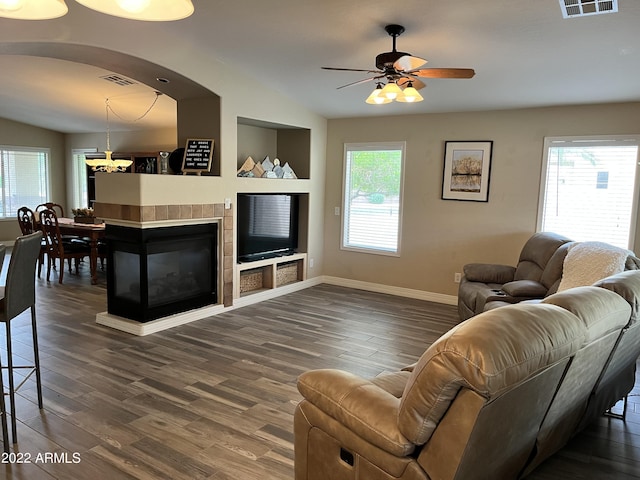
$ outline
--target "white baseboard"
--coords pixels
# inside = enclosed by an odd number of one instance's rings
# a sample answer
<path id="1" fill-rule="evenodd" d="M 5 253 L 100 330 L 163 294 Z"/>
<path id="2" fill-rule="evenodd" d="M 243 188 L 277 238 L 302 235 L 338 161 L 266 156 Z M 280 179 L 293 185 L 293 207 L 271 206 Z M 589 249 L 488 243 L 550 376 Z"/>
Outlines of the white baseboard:
<path id="1" fill-rule="evenodd" d="M 172 315 L 147 322 L 140 322 L 133 320 L 110 314 L 107 312 L 101 312 L 96 315 L 96 323 L 135 335 L 142 336 L 157 332 L 198 320 L 227 311 L 223 305 L 211 305 Z"/>
<path id="2" fill-rule="evenodd" d="M 457 305 L 457 296 L 435 293 L 412 289 L 379 284 L 374 283 L 329 276 L 323 276 L 321 283 L 325 283 L 333 285 L 346 287 L 369 291 L 379 293 L 383 293 L 397 296 L 417 299 L 450 305 Z"/>

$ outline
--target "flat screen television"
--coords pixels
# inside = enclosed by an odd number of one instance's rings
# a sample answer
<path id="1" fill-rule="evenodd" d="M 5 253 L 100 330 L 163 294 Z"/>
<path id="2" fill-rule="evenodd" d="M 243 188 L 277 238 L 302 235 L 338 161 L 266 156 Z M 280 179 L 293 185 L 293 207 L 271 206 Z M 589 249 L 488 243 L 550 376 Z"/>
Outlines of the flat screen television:
<path id="1" fill-rule="evenodd" d="M 245 262 L 287 255 L 294 253 L 298 246 L 298 219 L 299 199 L 297 194 L 256 194 L 238 193 L 237 198 L 237 239 L 238 261 Z"/>

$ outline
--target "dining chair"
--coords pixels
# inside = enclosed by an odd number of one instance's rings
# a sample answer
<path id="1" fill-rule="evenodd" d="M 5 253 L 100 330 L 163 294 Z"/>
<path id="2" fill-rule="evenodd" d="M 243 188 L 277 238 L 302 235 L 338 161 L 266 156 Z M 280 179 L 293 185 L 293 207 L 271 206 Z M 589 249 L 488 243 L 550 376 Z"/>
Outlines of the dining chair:
<path id="1" fill-rule="evenodd" d="M 64 269 L 64 262 L 67 258 L 70 273 L 73 259 L 75 259 L 75 270 L 77 275 L 79 260 L 90 255 L 90 247 L 87 243 L 64 239 L 60 232 L 58 220 L 56 213 L 50 209 L 46 209 L 39 212 L 41 227 L 44 233 L 47 244 L 47 254 L 48 260 L 46 280 L 49 281 L 51 268 L 55 263 L 56 259 L 59 259 L 59 284 L 63 283 Z"/>
<path id="2" fill-rule="evenodd" d="M 48 209 L 53 210 L 59 218 L 61 218 L 65 217 L 64 212 L 64 208 L 59 204 L 52 202 L 47 202 L 38 205 L 35 210 L 35 211 L 38 215 L 42 210 Z"/>
<path id="3" fill-rule="evenodd" d="M 17 214 L 18 220 L 22 235 L 27 235 L 40 230 L 35 213 L 30 208 L 23 206 L 18 209 Z M 38 259 L 38 277 L 40 277 L 43 263 L 47 248 L 46 241 L 43 236 L 41 243 L 41 250 Z"/>
<path id="4" fill-rule="evenodd" d="M 63 206 L 59 204 L 52 202 L 47 202 L 37 205 L 35 211 L 36 217 L 42 211 L 48 209 L 53 210 L 56 214 L 58 218 L 64 218 L 65 214 Z M 89 239 L 82 238 L 76 235 L 63 235 L 63 240 L 70 240 L 81 241 L 87 243 Z"/>
<path id="5" fill-rule="evenodd" d="M 35 373 L 39 408 L 43 409 L 41 379 L 36 326 L 35 268 L 40 250 L 42 232 L 38 231 L 31 234 L 18 237 L 15 242 L 10 258 L 5 285 L 0 288 L 0 322 L 5 323 L 6 337 L 7 366 L 0 368 L 8 370 L 8 393 L 10 406 L 11 426 L 13 443 L 17 443 L 17 430 L 15 392 Z M 14 365 L 13 360 L 11 328 L 11 321 L 27 309 L 30 309 L 32 329 L 32 339 L 34 355 L 33 365 Z M 2 418 L 4 451 L 9 452 L 8 442 L 6 401 L 4 403 L 4 386 L 0 380 L 2 391 Z M 14 369 L 27 369 L 28 373 L 16 387 L 14 380 Z M 4 250 L 0 255 L 4 258 Z"/>

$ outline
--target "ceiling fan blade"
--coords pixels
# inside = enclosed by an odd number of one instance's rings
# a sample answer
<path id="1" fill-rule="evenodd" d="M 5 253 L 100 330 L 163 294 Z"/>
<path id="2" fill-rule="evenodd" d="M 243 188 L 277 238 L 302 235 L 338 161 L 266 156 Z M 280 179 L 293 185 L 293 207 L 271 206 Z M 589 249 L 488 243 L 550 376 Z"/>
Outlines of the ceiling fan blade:
<path id="1" fill-rule="evenodd" d="M 408 75 L 397 79 L 396 84 L 402 88 L 405 88 L 410 81 L 412 85 L 417 91 L 425 87 L 426 87 L 425 83 L 420 80 L 412 75 Z"/>
<path id="2" fill-rule="evenodd" d="M 345 71 L 361 72 L 374 73 L 383 73 L 377 70 L 361 69 L 342 68 L 334 67 L 321 67 L 321 68 L 326 70 Z"/>
<path id="3" fill-rule="evenodd" d="M 379 76 L 377 76 L 364 79 L 353 82 L 337 87 L 337 89 L 340 89 L 368 82 L 383 77 L 383 75 Z"/>
<path id="4" fill-rule="evenodd" d="M 408 55 L 404 55 L 394 62 L 393 66 L 396 70 L 404 72 L 408 72 L 419 68 L 427 63 L 427 60 L 421 58 Z"/>
<path id="5" fill-rule="evenodd" d="M 475 74 L 474 69 L 456 68 L 426 68 L 408 72 L 405 72 L 418 77 L 427 78 L 441 78 L 464 79 L 472 78 Z"/>

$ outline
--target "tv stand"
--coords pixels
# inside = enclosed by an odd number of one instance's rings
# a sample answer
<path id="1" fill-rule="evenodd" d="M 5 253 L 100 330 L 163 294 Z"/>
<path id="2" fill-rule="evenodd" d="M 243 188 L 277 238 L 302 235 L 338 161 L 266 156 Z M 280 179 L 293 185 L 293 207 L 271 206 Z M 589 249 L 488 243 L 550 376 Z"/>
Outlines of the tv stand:
<path id="1" fill-rule="evenodd" d="M 307 253 L 291 253 L 280 256 L 242 263 L 236 264 L 236 277 L 237 281 L 234 282 L 234 298 L 238 298 L 263 291 L 277 288 L 306 279 L 306 271 Z"/>

